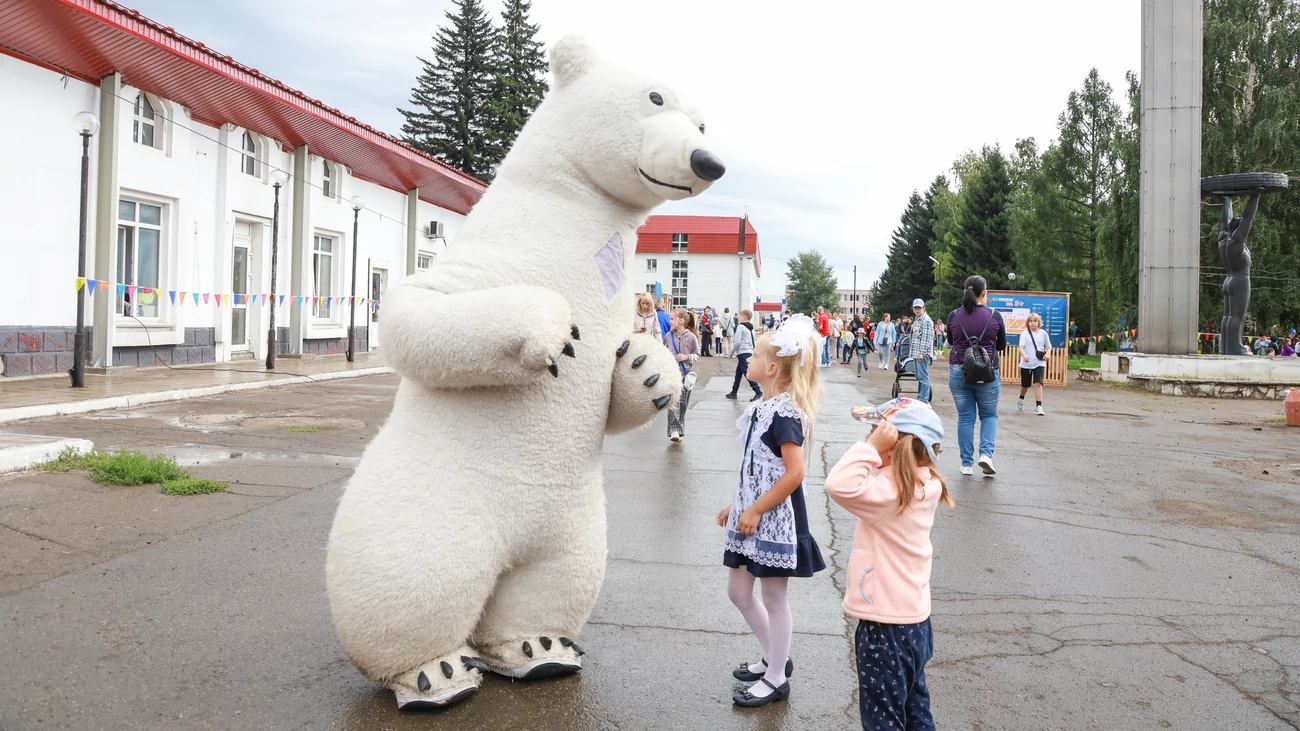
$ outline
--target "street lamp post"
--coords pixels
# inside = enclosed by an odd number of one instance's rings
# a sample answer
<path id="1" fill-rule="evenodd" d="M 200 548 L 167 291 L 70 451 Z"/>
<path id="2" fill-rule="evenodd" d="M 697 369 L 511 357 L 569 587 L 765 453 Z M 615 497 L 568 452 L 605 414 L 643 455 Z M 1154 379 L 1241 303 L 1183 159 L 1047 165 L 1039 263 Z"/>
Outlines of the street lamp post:
<path id="1" fill-rule="evenodd" d="M 276 308 L 276 287 L 278 256 L 278 229 L 279 197 L 280 189 L 288 177 L 282 170 L 274 170 L 271 174 L 274 192 L 270 288 L 270 298 L 268 341 L 268 349 L 266 361 L 266 368 L 270 370 L 274 369 L 278 343 L 275 320 Z"/>
<path id="2" fill-rule="evenodd" d="M 100 125 L 97 117 L 91 112 L 81 112 L 74 117 L 82 142 L 78 268 L 78 277 L 84 282 L 86 275 L 88 198 L 89 144 L 92 136 L 97 133 Z M 77 388 L 84 388 L 85 332 L 85 302 L 87 293 L 78 288 L 77 295 L 76 324 L 73 355 L 74 362 L 70 372 L 71 386 Z"/>
<path id="3" fill-rule="evenodd" d="M 346 358 L 347 362 L 354 362 L 354 357 L 356 333 L 355 320 L 355 300 L 358 247 L 358 226 L 359 212 L 364 206 L 364 200 L 359 196 L 354 196 L 351 200 L 354 213 L 354 227 L 352 243 L 351 288 L 349 301 L 350 307 L 350 322 L 348 330 Z"/>

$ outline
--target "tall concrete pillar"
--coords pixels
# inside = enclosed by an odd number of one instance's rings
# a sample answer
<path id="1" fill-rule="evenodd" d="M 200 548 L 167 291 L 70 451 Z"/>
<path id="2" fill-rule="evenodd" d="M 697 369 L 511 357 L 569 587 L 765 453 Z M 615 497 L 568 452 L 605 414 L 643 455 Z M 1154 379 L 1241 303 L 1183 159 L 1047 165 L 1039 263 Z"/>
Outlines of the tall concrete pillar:
<path id="1" fill-rule="evenodd" d="M 304 144 L 294 150 L 292 188 L 292 222 L 290 240 L 291 255 L 287 272 L 290 285 L 290 295 L 295 298 L 290 309 L 288 352 L 295 355 L 303 354 L 304 318 L 310 316 L 308 306 L 298 306 L 296 296 L 311 296 L 310 274 L 312 270 L 309 261 L 312 249 L 311 239 L 313 232 L 310 221 L 310 171 L 308 146 Z"/>
<path id="2" fill-rule="evenodd" d="M 1202 0 L 1142 0 L 1143 52 L 1141 87 L 1141 179 L 1139 321 L 1139 351 L 1157 354 L 1196 354 L 1199 313 L 1199 253 L 1202 114 L 1203 16 Z"/>
<path id="3" fill-rule="evenodd" d="M 94 245 L 94 278 L 100 281 L 117 282 L 116 269 L 116 252 L 118 192 L 119 100 L 122 90 L 122 77 L 120 72 L 114 72 L 102 78 L 99 109 L 100 129 L 98 136 L 96 198 L 93 227 Z M 92 298 L 94 308 L 93 319 L 92 362 L 97 367 L 113 367 L 113 348 L 116 317 L 116 289 L 109 287 Z"/>
<path id="4" fill-rule="evenodd" d="M 407 225 L 406 236 L 406 257 L 405 276 L 411 276 L 416 272 L 418 249 L 419 224 L 418 217 L 418 188 L 407 191 L 407 198 L 406 221 Z"/>

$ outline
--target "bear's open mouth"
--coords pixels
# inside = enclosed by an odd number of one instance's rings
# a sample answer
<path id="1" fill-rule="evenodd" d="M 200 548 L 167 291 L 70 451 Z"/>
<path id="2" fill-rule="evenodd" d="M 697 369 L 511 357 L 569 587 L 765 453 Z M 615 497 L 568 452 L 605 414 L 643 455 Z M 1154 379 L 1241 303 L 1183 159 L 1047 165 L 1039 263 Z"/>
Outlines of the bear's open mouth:
<path id="1" fill-rule="evenodd" d="M 638 170 L 642 176 L 654 184 L 673 189 L 684 191 L 688 193 L 693 193 L 692 189 L 689 187 L 670 184 L 659 181 L 650 176 L 642 169 L 638 168 Z"/>

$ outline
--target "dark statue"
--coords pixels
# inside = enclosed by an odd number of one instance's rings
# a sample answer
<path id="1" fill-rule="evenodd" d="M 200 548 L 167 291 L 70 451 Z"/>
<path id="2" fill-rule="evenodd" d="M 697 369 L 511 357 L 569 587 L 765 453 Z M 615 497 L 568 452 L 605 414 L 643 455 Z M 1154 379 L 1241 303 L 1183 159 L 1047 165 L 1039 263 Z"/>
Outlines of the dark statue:
<path id="1" fill-rule="evenodd" d="M 1250 272 L 1251 268 L 1251 254 L 1245 243 L 1258 207 L 1260 193 L 1254 193 L 1249 198 L 1242 216 L 1233 218 L 1233 196 L 1223 196 L 1222 228 L 1218 242 L 1219 257 L 1226 274 L 1222 289 L 1224 297 L 1224 315 L 1220 324 L 1221 340 L 1220 353 L 1227 355 L 1251 355 L 1251 350 L 1243 343 L 1243 330 L 1251 292 Z"/>
<path id="2" fill-rule="evenodd" d="M 1219 353 L 1226 355 L 1250 355 L 1251 351 L 1243 340 L 1243 331 L 1251 294 L 1251 254 L 1245 243 L 1258 208 L 1260 194 L 1288 188 L 1289 180 L 1285 174 L 1271 173 L 1247 173 L 1212 176 L 1201 180 L 1201 192 L 1219 197 L 1223 200 L 1222 225 L 1218 240 L 1218 249 L 1220 261 L 1225 271 L 1225 279 L 1222 288 L 1224 299 L 1224 313 L 1220 325 Z M 1249 196 L 1241 216 L 1233 217 L 1233 196 Z"/>

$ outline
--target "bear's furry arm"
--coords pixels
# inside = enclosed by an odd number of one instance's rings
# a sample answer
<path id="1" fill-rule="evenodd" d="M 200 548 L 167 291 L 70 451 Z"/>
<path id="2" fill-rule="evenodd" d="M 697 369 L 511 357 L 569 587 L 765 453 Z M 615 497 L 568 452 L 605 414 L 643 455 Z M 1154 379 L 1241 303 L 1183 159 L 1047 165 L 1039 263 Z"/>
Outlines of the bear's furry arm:
<path id="1" fill-rule="evenodd" d="M 620 348 L 613 372 L 606 430 L 610 434 L 620 433 L 643 426 L 653 420 L 660 411 L 677 401 L 682 385 L 682 375 L 673 354 L 652 336 L 644 334 L 631 334 L 626 339 L 626 349 Z"/>
<path id="2" fill-rule="evenodd" d="M 533 286 L 511 286 L 448 294 L 430 288 L 430 280 L 420 277 L 389 290 L 384 299 L 384 349 L 387 361 L 400 375 L 433 388 L 459 388 L 525 385 L 561 368 L 562 354 L 566 352 L 574 329 L 570 307 L 565 297 L 551 290 Z M 493 315 L 500 312 L 530 313 L 526 320 L 511 323 Z"/>

